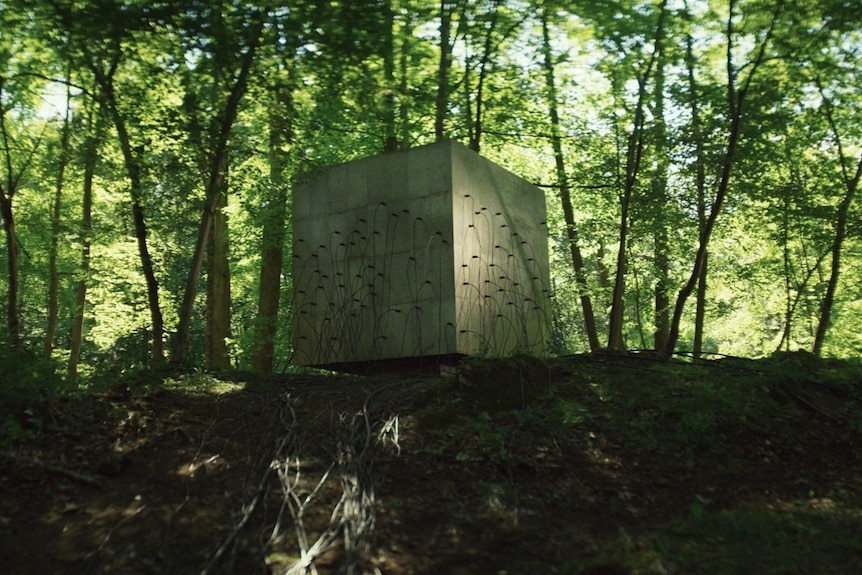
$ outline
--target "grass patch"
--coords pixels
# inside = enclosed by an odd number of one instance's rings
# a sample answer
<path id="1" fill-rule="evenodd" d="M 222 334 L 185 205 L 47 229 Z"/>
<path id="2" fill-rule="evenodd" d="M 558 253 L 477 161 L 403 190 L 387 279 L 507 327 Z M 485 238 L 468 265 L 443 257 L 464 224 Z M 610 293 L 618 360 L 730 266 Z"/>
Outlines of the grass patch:
<path id="1" fill-rule="evenodd" d="M 847 509 L 827 500 L 815 500 L 783 510 L 737 509 L 707 513 L 694 505 L 688 517 L 674 522 L 653 536 L 653 548 L 639 556 L 631 557 L 632 563 L 640 563 L 644 555 L 661 562 L 680 573 L 709 573 L 715 575 L 734 575 L 742 573 L 777 574 L 862 573 L 862 512 L 858 509 Z"/>
<path id="2" fill-rule="evenodd" d="M 179 374 L 175 376 L 164 379 L 163 384 L 165 389 L 194 393 L 210 393 L 219 395 L 221 394 L 239 391 L 245 388 L 245 384 L 222 379 L 202 370 L 195 370 L 189 373 Z"/>

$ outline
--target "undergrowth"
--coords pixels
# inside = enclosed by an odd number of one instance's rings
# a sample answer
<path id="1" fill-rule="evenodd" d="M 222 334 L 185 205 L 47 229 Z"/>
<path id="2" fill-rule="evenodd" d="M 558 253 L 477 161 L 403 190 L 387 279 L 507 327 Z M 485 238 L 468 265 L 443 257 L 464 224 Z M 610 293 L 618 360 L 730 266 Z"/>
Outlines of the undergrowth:
<path id="1" fill-rule="evenodd" d="M 700 478 L 676 494 L 684 511 L 635 535 L 628 533 L 603 544 L 592 559 L 574 561 L 571 572 L 593 573 L 618 565 L 621 573 L 862 573 L 862 476 L 834 479 L 835 472 L 817 468 L 818 453 L 805 455 L 812 442 L 841 452 L 845 445 L 856 445 L 862 433 L 862 371 L 856 362 L 814 359 L 804 354 L 791 354 L 760 361 L 741 360 L 695 363 L 586 358 L 542 363 L 515 358 L 500 360 L 472 360 L 457 380 L 447 383 L 418 413 L 426 453 L 464 464 L 498 470 L 476 487 L 485 498 L 510 509 L 531 500 L 512 479 L 520 470 L 537 468 L 549 453 L 583 453 L 578 465 L 598 465 L 600 474 L 611 473 L 620 481 L 677 484 L 680 477 Z M 779 484 L 749 495 L 735 494 L 733 482 L 748 483 L 752 475 L 775 477 Z M 592 487 L 580 485 L 579 497 L 595 498 Z M 634 487 L 630 486 L 621 489 L 619 496 L 627 501 Z"/>
<path id="2" fill-rule="evenodd" d="M 25 350 L 13 348 L 3 345 L 0 349 L 0 443 L 20 440 L 33 433 L 38 433 L 51 418 L 49 406 L 76 389 L 60 376 L 57 367 L 54 363 Z"/>
<path id="3" fill-rule="evenodd" d="M 669 361 L 658 358 L 578 356 L 547 360 L 523 356 L 498 359 L 469 359 L 453 377 L 408 380 L 301 375 L 278 382 L 242 381 L 241 375 L 174 368 L 137 371 L 87 382 L 86 388 L 71 388 L 51 365 L 34 357 L 3 351 L 0 360 L 2 442 L 37 433 L 51 415 L 41 409 L 72 393 L 96 395 L 108 407 L 116 404 L 125 420 L 155 395 L 167 406 L 175 395 L 191 401 L 241 390 L 258 394 L 291 392 L 298 408 L 308 408 L 301 431 L 307 444 L 318 446 L 328 439 L 327 417 L 368 401 L 369 389 L 399 391 L 398 416 L 404 425 L 400 452 L 385 459 L 394 479 L 380 486 L 379 527 L 397 539 L 412 519 L 423 536 L 438 519 L 458 533 L 472 533 L 478 539 L 469 549 L 495 543 L 494 570 L 472 572 L 624 573 L 654 574 L 683 573 L 862 573 L 862 473 L 856 453 L 862 439 L 862 363 L 819 359 L 803 354 L 782 354 L 760 361 L 731 359 L 700 362 Z M 424 539 L 409 531 L 399 544 L 411 544 Z M 437 553 L 449 553 L 448 540 L 438 540 Z M 435 572 L 452 572 L 442 561 Z M 292 553 L 296 550 L 277 548 L 272 553 Z M 452 563 L 465 559 L 453 552 Z"/>

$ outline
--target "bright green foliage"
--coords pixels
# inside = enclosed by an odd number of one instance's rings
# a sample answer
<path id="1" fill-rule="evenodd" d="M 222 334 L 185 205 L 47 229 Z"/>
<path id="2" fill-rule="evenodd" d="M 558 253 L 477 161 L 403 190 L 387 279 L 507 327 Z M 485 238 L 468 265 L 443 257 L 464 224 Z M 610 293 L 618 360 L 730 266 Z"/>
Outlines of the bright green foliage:
<path id="1" fill-rule="evenodd" d="M 694 346 L 696 317 L 703 316 L 702 351 L 761 357 L 779 350 L 815 349 L 819 325 L 826 326 L 821 355 L 854 356 L 862 351 L 858 326 L 862 318 L 862 208 L 851 184 L 860 159 L 860 20 L 843 2 L 686 1 L 562 2 L 495 1 L 438 3 L 425 0 L 301 1 L 275 10 L 267 3 L 216 5 L 194 1 L 171 4 L 108 0 L 87 7 L 68 1 L 10 0 L 0 5 L 0 111 L 3 115 L 0 179 L 5 194 L 12 190 L 19 265 L 13 279 L 8 245 L 0 252 L 2 308 L 16 310 L 18 335 L 3 321 L 2 338 L 31 348 L 44 337 L 51 226 L 49 201 L 56 180 L 64 77 L 72 83 L 71 153 L 63 184 L 57 258 L 60 283 L 54 357 L 66 357 L 81 263 L 81 206 L 85 139 L 102 113 L 93 199 L 92 265 L 88 286 L 82 370 L 127 369 L 150 362 L 154 305 L 164 319 L 165 341 L 170 342 L 186 286 L 218 138 L 225 133 L 221 114 L 248 47 L 256 13 L 264 16 L 261 39 L 227 144 L 226 176 L 228 203 L 231 317 L 228 347 L 233 367 L 249 368 L 254 353 L 264 223 L 285 196 L 289 221 L 291 180 L 314 169 L 359 157 L 432 142 L 442 92 L 445 135 L 476 147 L 486 156 L 547 189 L 556 317 L 555 354 L 587 348 L 560 200 L 551 139 L 540 14 L 547 14 L 563 146 L 586 280 L 601 338 L 606 340 L 615 276 L 622 280 L 622 337 L 625 348 L 653 348 L 659 323 L 657 287 L 663 286 L 671 304 L 691 274 L 705 220 L 718 196 L 726 162 L 731 164 L 709 243 L 705 299 L 698 312 L 693 296 L 682 310 L 676 350 Z M 275 345 L 278 369 L 290 361 L 290 225 L 283 239 L 282 294 Z M 190 363 L 202 363 L 206 329 L 206 271 L 199 278 L 190 324 Z M 441 8 L 450 20 L 451 65 L 441 75 Z M 144 222 L 155 287 L 145 281 L 138 221 Z M 738 111 L 740 128 L 732 155 L 728 153 L 730 124 Z M 654 53 L 661 7 L 666 9 L 661 53 Z M 636 172 L 626 157 L 634 142 L 640 146 Z M 622 224 L 626 226 L 624 258 L 618 258 Z M 284 131 L 272 150 L 271 127 Z M 12 284 L 18 286 L 15 303 L 7 300 Z"/>

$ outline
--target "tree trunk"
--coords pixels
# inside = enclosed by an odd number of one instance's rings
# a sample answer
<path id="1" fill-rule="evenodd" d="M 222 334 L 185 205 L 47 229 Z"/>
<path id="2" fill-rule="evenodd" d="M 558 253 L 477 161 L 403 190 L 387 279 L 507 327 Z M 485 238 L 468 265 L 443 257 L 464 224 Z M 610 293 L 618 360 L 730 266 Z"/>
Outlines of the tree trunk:
<path id="1" fill-rule="evenodd" d="M 7 306 L 7 328 L 11 347 L 18 347 L 20 342 L 20 326 L 18 314 L 19 269 L 18 254 L 18 243 L 15 231 L 14 216 L 12 206 L 12 194 L 7 192 L 0 183 L 0 216 L 2 216 L 6 238 L 8 279 Z"/>
<path id="2" fill-rule="evenodd" d="M 230 336 L 230 283 L 228 219 L 226 212 L 228 189 L 228 158 L 226 154 L 223 159 L 223 164 L 220 170 L 221 178 L 217 186 L 217 205 L 212 217 L 212 230 L 209 236 L 207 259 L 207 315 L 206 338 L 206 363 L 209 368 L 226 369 L 230 367 L 230 359 L 226 341 Z"/>
<path id="3" fill-rule="evenodd" d="M 469 54 L 465 58 L 463 74 L 463 78 L 461 82 L 463 90 L 463 104 L 464 124 L 466 128 L 468 140 L 472 149 L 472 143 L 474 139 L 474 126 L 472 108 L 471 76 L 471 63 Z"/>
<path id="4" fill-rule="evenodd" d="M 659 13 L 654 40 L 654 49 L 651 54 L 642 78 L 638 78 L 638 97 L 632 130 L 627 143 L 624 185 L 620 198 L 621 208 L 617 261 L 609 324 L 608 347 L 612 350 L 622 351 L 625 347 L 623 336 L 623 323 L 625 311 L 625 281 L 627 269 L 629 213 L 632 197 L 640 168 L 644 145 L 644 130 L 647 87 L 657 60 L 662 57 L 664 28 L 666 8 L 666 0 L 663 0 L 659 8 Z"/>
<path id="5" fill-rule="evenodd" d="M 283 247 L 285 235 L 287 188 L 283 174 L 283 160 L 278 158 L 280 146 L 276 148 L 274 140 L 281 142 L 281 136 L 274 136 L 275 127 L 270 119 L 270 152 L 271 198 L 263 224 L 262 237 L 262 257 L 259 288 L 255 343 L 256 347 L 252 365 L 253 372 L 268 373 L 272 371 L 274 363 L 275 336 L 277 331 L 277 324 L 281 293 L 281 279 L 283 263 Z"/>
<path id="6" fill-rule="evenodd" d="M 709 254 L 707 251 L 704 255 L 703 265 L 698 280 L 696 288 L 696 308 L 694 328 L 694 335 L 692 353 L 693 359 L 698 359 L 702 356 L 704 331 L 705 327 L 706 296 L 708 285 L 708 274 Z"/>
<path id="7" fill-rule="evenodd" d="M 776 351 L 790 351 L 790 342 L 793 331 L 793 313 L 794 309 L 793 282 L 795 274 L 791 259 L 790 236 L 790 216 L 792 203 L 791 190 L 787 187 L 783 190 L 782 205 L 782 213 L 781 236 L 785 299 L 784 322 L 781 338 L 777 347 Z M 803 184 L 800 179 L 788 139 L 786 137 L 786 159 L 790 172 L 790 180 L 793 186 L 802 188 Z"/>
<path id="8" fill-rule="evenodd" d="M 682 314 L 687 300 L 693 291 L 706 267 L 707 250 L 711 235 L 728 193 L 730 178 L 736 157 L 736 152 L 741 133 L 742 119 L 742 110 L 746 95 L 760 65 L 765 60 L 765 52 L 778 19 L 778 12 L 781 8 L 781 2 L 777 5 L 767 33 L 760 46 L 755 60 L 749 64 L 750 71 L 742 87 L 737 90 L 735 79 L 737 74 L 733 64 L 733 43 L 735 8 L 736 0 L 730 0 L 726 29 L 727 48 L 726 55 L 726 64 L 728 80 L 727 99 L 730 124 L 727 144 L 717 191 L 708 216 L 700 234 L 699 244 L 692 271 L 687 281 L 678 293 L 675 305 L 667 344 L 665 351 L 670 354 L 675 350 L 678 339 Z"/>
<path id="9" fill-rule="evenodd" d="M 157 281 L 155 277 L 153 261 L 148 248 L 148 231 L 142 204 L 143 188 L 141 173 L 141 150 L 133 150 L 125 120 L 118 108 L 113 85 L 113 74 L 116 68 L 116 63 L 107 74 L 94 65 L 92 68 L 104 103 L 116 129 L 130 184 L 130 194 L 132 202 L 132 214 L 139 255 L 147 289 L 149 307 L 152 325 L 152 360 L 158 363 L 164 360 L 163 336 L 164 330 L 163 318 L 160 307 Z"/>
<path id="10" fill-rule="evenodd" d="M 399 148 L 396 132 L 395 79 L 394 29 L 395 23 L 392 0 L 387 0 L 383 8 L 385 21 L 384 28 L 383 45 L 384 91 L 382 107 L 382 111 L 384 122 L 384 152 L 393 152 Z"/>
<path id="11" fill-rule="evenodd" d="M 703 234 L 707 222 L 705 187 L 706 176 L 705 172 L 706 158 L 700 111 L 699 96 L 695 75 L 695 69 L 696 61 L 693 50 L 694 41 L 692 35 L 687 33 L 686 38 L 685 61 L 689 91 L 692 136 L 694 140 L 695 150 L 695 192 L 697 211 L 699 236 Z M 704 263 L 697 280 L 695 307 L 695 325 L 693 347 L 693 356 L 696 360 L 702 355 L 703 335 L 704 331 L 708 268 L 708 251 L 704 256 Z M 656 346 L 656 350 L 661 349 L 668 351 L 668 343 L 670 336 L 669 332 L 662 348 Z M 686 4 L 686 18 L 689 18 L 688 8 Z"/>
<path id="12" fill-rule="evenodd" d="M 808 252 L 803 239 L 802 244 L 802 259 L 805 269 L 801 279 L 796 280 L 796 270 L 791 259 L 790 237 L 791 215 L 799 206 L 793 206 L 791 194 L 789 189 L 784 193 L 783 204 L 782 243 L 785 296 L 785 315 L 784 326 L 781 339 L 776 347 L 776 351 L 790 351 L 791 340 L 795 325 L 793 321 L 801 304 L 806 307 L 810 299 L 807 296 L 811 280 L 820 270 L 823 262 L 831 253 L 831 248 L 818 254 L 813 264 L 809 264 Z M 790 175 L 793 188 L 800 190 L 802 194 L 806 194 L 805 183 L 798 169 L 798 160 L 794 155 L 788 140 L 786 155 L 786 161 L 790 169 Z M 816 328 L 811 331 L 813 337 L 816 333 Z"/>
<path id="13" fill-rule="evenodd" d="M 399 102 L 398 107 L 400 130 L 399 149 L 409 149 L 411 140 L 409 116 L 410 108 L 409 104 L 411 100 L 409 96 L 409 71 L 410 67 L 409 58 L 409 52 L 412 47 L 411 42 L 413 35 L 413 29 L 412 14 L 405 11 L 400 37 L 401 39 L 399 66 L 399 72 L 400 76 L 399 85 Z"/>
<path id="14" fill-rule="evenodd" d="M 667 214 L 668 204 L 667 190 L 668 178 L 667 133 L 664 115 L 665 58 L 659 57 L 656 68 L 655 81 L 655 107 L 654 111 L 656 171 L 651 181 L 652 201 L 654 214 L 653 227 L 654 266 L 656 278 L 654 289 L 654 317 L 653 350 L 665 350 L 670 324 L 669 247 Z"/>
<path id="15" fill-rule="evenodd" d="M 230 135 L 237 113 L 240 102 L 246 91 L 249 73 L 258 47 L 263 26 L 263 19 L 261 15 L 253 32 L 252 41 L 243 58 L 241 69 L 232 88 L 221 117 L 216 144 L 212 153 L 210 165 L 211 171 L 206 188 L 206 198 L 193 256 L 189 271 L 179 312 L 178 324 L 171 352 L 171 360 L 176 363 L 182 363 L 186 361 L 189 349 L 191 321 L 195 298 L 204 258 L 225 177 L 223 170 L 228 164 L 229 151 L 228 146 Z"/>
<path id="16" fill-rule="evenodd" d="M 587 283 L 583 258 L 580 250 L 578 230 L 576 225 L 562 146 L 554 63 L 551 48 L 547 11 L 542 10 L 543 53 L 549 111 L 552 132 L 551 136 L 560 197 L 564 214 L 567 238 L 584 318 L 585 329 L 591 351 L 597 351 L 600 347 L 592 304 Z"/>
<path id="17" fill-rule="evenodd" d="M 437 89 L 435 105 L 435 140 L 439 141 L 445 138 L 445 124 L 448 108 L 449 73 L 452 63 L 452 46 L 450 42 L 451 24 L 453 9 L 447 0 L 440 0 L 440 57 L 437 76 Z"/>
<path id="18" fill-rule="evenodd" d="M 288 75 L 285 83 L 278 80 L 271 88 L 273 96 L 273 108 L 269 116 L 269 151 L 270 181 L 269 200 L 264 213 L 262 235 L 262 256 L 259 287 L 257 319 L 255 325 L 255 351 L 251 368 L 258 373 L 268 373 L 273 370 L 274 362 L 275 339 L 281 296 L 282 275 L 286 230 L 288 187 L 285 172 L 288 166 L 290 150 L 294 141 L 293 131 L 295 75 L 295 47 L 290 47 L 289 60 L 284 64 Z"/>
<path id="19" fill-rule="evenodd" d="M 705 224 L 700 233 L 699 245 L 692 272 L 688 280 L 678 293 L 665 352 L 671 353 L 675 350 L 678 339 L 682 314 L 685 304 L 695 287 L 699 283 L 705 287 L 705 282 L 700 281 L 701 276 L 705 273 L 708 243 L 716 221 L 727 195 L 733 165 L 741 127 L 741 116 L 737 113 L 732 116 L 725 156 L 717 192 Z"/>
<path id="20" fill-rule="evenodd" d="M 7 327 L 10 345 L 16 349 L 20 344 L 20 322 L 18 312 L 19 273 L 18 240 L 16 234 L 13 207 L 13 200 L 20 174 L 15 174 L 13 168 L 11 146 L 6 128 L 4 107 L 0 107 L 0 137 L 2 137 L 3 154 L 6 172 L 5 185 L 0 181 L 0 216 L 3 220 L 6 239 L 6 249 L 8 276 L 7 316 Z M 4 93 L 3 78 L 0 75 L 0 98 Z"/>
<path id="21" fill-rule="evenodd" d="M 655 330 L 653 336 L 653 349 L 660 351 L 665 349 L 669 333 L 670 323 L 669 267 L 669 259 L 668 255 L 669 245 L 667 230 L 663 228 L 654 231 L 654 250 L 655 268 L 657 277 L 654 292 L 654 304 Z"/>
<path id="22" fill-rule="evenodd" d="M 67 374 L 70 380 L 74 381 L 77 377 L 81 349 L 83 341 L 86 298 L 90 272 L 92 233 L 92 211 L 93 183 L 98 157 L 98 145 L 101 140 L 102 122 L 101 114 L 91 112 L 88 124 L 91 130 L 86 140 L 82 206 L 81 233 L 82 237 L 80 278 L 76 289 L 75 306 L 72 319 L 71 333 L 70 354 L 67 366 Z M 96 117 L 94 126 L 94 115 Z"/>
<path id="23" fill-rule="evenodd" d="M 846 191 L 838 208 L 835 231 L 831 252 L 830 272 L 825 293 L 820 304 L 820 313 L 814 340 L 812 352 L 815 356 L 821 356 L 827 332 L 831 322 L 831 317 L 840 274 L 842 251 L 847 232 L 849 212 L 855 198 L 862 173 L 862 155 L 856 165 L 855 172 L 852 176 L 848 173 L 847 164 L 849 159 L 845 154 L 844 149 L 832 112 L 832 103 L 818 84 L 828 121 L 836 143 L 842 174 Z"/>
<path id="24" fill-rule="evenodd" d="M 58 302 L 59 278 L 57 263 L 60 229 L 61 206 L 65 172 L 68 161 L 68 151 L 70 127 L 70 111 L 71 89 L 67 84 L 65 115 L 61 135 L 59 162 L 52 208 L 51 227 L 51 240 L 49 254 L 49 277 L 46 333 L 44 339 L 44 351 L 46 358 L 50 358 L 53 351 L 59 308 Z"/>
<path id="25" fill-rule="evenodd" d="M 479 66 L 479 71 L 475 102 L 475 113 L 469 146 L 473 150 L 478 153 L 480 149 L 481 138 L 483 131 L 483 110 L 484 103 L 483 99 L 484 87 L 488 72 L 488 67 L 492 60 L 494 49 L 493 40 L 493 36 L 497 23 L 502 0 L 495 0 L 490 22 L 486 27 L 486 32 L 484 43 L 483 54 Z"/>

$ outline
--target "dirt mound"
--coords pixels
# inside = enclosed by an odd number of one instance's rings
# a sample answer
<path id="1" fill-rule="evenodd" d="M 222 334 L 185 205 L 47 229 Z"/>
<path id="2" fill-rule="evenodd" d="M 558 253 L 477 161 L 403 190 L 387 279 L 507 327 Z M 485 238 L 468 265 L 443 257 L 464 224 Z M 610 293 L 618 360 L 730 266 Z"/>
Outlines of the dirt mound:
<path id="1" fill-rule="evenodd" d="M 356 572 L 409 573 L 854 573 L 862 571 L 862 445 L 857 372 L 853 366 L 814 366 L 787 386 L 775 361 L 729 368 L 668 362 L 633 362 L 583 356 L 547 361 L 524 357 L 468 362 L 455 376 L 379 378 L 305 374 L 267 382 L 230 381 L 194 373 L 151 387 L 122 386 L 113 391 L 43 404 L 24 436 L 4 442 L 0 472 L 0 573 L 171 574 L 283 572 L 331 528 L 333 537 L 314 562 L 320 573 L 333 573 L 349 562 Z M 791 397 L 809 398 L 812 406 Z"/>

